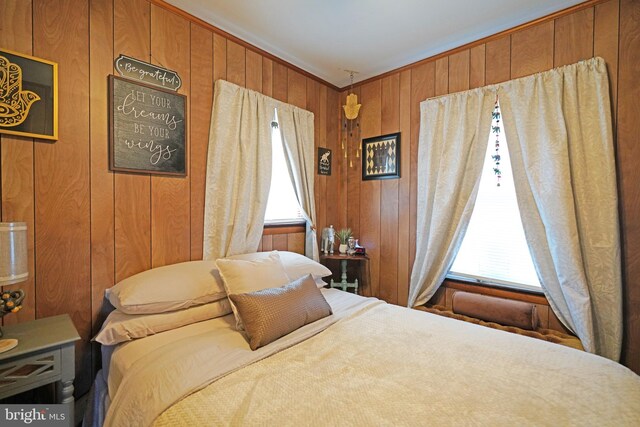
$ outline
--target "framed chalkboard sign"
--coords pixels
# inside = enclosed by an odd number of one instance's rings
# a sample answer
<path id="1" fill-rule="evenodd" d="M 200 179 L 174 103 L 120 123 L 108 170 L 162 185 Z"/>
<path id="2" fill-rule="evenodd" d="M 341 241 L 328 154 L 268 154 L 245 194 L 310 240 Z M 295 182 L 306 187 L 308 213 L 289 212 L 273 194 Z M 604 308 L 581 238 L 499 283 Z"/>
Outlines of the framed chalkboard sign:
<path id="1" fill-rule="evenodd" d="M 116 171 L 162 174 L 186 176 L 187 145 L 186 136 L 186 96 L 112 75 L 109 76 L 110 92 L 109 118 L 110 122 L 110 169 Z"/>

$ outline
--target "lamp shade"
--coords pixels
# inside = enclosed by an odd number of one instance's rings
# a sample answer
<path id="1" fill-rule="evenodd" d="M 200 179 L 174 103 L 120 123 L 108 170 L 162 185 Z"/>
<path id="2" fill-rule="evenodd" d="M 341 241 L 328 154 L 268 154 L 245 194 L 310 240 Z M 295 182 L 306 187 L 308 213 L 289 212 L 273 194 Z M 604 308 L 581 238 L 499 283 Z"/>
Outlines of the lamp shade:
<path id="1" fill-rule="evenodd" d="M 0 222 L 0 286 L 9 285 L 27 280 L 28 276 L 28 248 L 27 227 L 25 222 Z"/>

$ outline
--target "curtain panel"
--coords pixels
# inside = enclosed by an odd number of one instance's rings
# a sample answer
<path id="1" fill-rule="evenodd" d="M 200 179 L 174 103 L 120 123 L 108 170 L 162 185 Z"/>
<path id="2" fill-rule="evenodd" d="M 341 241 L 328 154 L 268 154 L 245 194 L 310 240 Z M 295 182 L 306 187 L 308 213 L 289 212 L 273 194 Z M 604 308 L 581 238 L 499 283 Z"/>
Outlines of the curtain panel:
<path id="1" fill-rule="evenodd" d="M 238 254 L 257 251 L 263 232 L 264 218 L 270 189 L 272 162 L 271 133 L 271 124 L 274 118 L 275 100 L 258 93 L 219 79 L 215 87 L 207 160 L 207 168 L 205 198 L 204 235 L 204 259 L 216 259 Z"/>
<path id="2" fill-rule="evenodd" d="M 526 238 L 545 296 L 562 323 L 577 334 L 586 350 L 615 360 L 619 359 L 622 338 L 621 265 L 616 178 L 608 79 L 604 59 L 595 58 L 508 82 L 425 101 L 421 105 L 421 117 L 418 166 L 418 213 L 417 253 L 411 280 L 409 306 L 425 303 L 441 284 L 463 238 L 475 200 L 474 190 L 468 191 L 469 181 L 478 181 L 479 173 L 474 166 L 482 161 L 488 138 L 491 108 L 486 105 L 476 111 L 483 117 L 468 115 L 461 122 L 456 120 L 460 113 L 450 107 L 458 104 L 460 97 L 484 93 L 487 99 L 500 98 L 502 118 L 509 148 L 517 197 Z M 439 161 L 440 146 L 459 146 L 454 132 L 434 131 L 441 121 L 449 121 L 459 128 L 474 128 L 480 123 L 482 149 L 458 151 L 463 163 L 470 166 L 463 177 L 432 173 L 434 161 Z M 440 186 L 450 187 L 451 191 L 437 199 L 431 193 Z M 451 208 L 455 204 L 464 204 L 463 214 Z M 433 233 L 439 227 L 450 232 Z M 453 178 L 455 183 L 442 183 Z"/>
<path id="3" fill-rule="evenodd" d="M 214 259 L 256 251 L 262 237 L 272 174 L 272 125 L 277 113 L 289 172 L 297 198 L 307 222 L 306 255 L 317 261 L 319 257 L 315 228 L 314 173 L 314 115 L 310 112 L 223 80 L 217 80 L 215 87 L 207 162 L 207 170 L 205 198 L 204 245 L 204 259 Z"/>
<path id="4" fill-rule="evenodd" d="M 296 195 L 306 221 L 305 255 L 315 261 L 319 261 L 319 251 L 315 225 L 316 221 L 315 194 L 314 186 L 315 180 L 314 114 L 310 112 L 291 105 L 280 103 L 278 107 L 278 118 L 281 129 L 285 155 L 290 175 Z"/>
<path id="5" fill-rule="evenodd" d="M 515 187 L 525 233 L 533 260 L 549 303 L 563 324 L 576 333 L 587 350 L 615 360 L 619 359 L 622 340 L 622 289 L 617 187 L 608 78 L 605 61 L 599 57 L 506 83 L 498 89 L 505 132 L 510 150 Z"/>

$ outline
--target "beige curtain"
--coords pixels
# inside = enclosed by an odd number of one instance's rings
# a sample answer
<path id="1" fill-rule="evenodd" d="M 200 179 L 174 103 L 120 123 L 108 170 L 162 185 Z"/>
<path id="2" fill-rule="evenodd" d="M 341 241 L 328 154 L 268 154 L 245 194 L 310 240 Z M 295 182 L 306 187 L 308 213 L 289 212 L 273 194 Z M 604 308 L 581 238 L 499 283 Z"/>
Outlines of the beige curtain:
<path id="1" fill-rule="evenodd" d="M 483 90 L 473 90 L 421 102 L 421 116 L 418 155 L 417 243 L 416 256 L 411 276 L 408 306 L 422 305 L 428 301 L 441 284 L 449 270 L 464 236 L 475 202 L 490 130 L 492 112 L 495 101 L 495 93 Z"/>
<path id="2" fill-rule="evenodd" d="M 219 79 L 215 85 L 215 90 L 208 152 L 205 203 L 204 240 L 204 259 L 215 259 L 232 255 L 256 251 L 262 235 L 271 177 L 272 160 L 271 135 L 271 123 L 274 117 L 275 100 L 255 92 Z"/>
<path id="3" fill-rule="evenodd" d="M 614 360 L 619 360 L 622 338 L 621 271 L 617 190 L 608 79 L 604 59 L 595 58 L 547 72 L 508 82 L 500 86 L 499 95 L 504 126 L 509 147 L 517 196 L 527 241 L 546 296 L 561 321 L 578 335 L 586 349 Z"/>
<path id="4" fill-rule="evenodd" d="M 278 118 L 281 129 L 285 155 L 297 198 L 307 222 L 307 229 L 305 243 L 305 256 L 319 262 L 319 252 L 317 240 L 315 223 L 316 219 L 314 182 L 315 178 L 314 118 L 313 113 L 288 104 L 278 104 Z"/>

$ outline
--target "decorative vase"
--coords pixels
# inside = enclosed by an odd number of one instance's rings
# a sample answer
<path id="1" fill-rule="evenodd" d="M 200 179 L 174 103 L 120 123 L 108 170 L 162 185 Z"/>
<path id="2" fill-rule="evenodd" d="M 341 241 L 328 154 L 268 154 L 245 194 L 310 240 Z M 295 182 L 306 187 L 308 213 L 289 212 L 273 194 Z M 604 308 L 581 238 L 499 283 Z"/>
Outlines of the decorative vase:
<path id="1" fill-rule="evenodd" d="M 347 252 L 348 245 L 346 244 L 342 244 L 342 242 L 339 246 L 339 250 L 340 254 L 346 254 Z"/>

